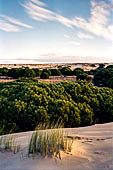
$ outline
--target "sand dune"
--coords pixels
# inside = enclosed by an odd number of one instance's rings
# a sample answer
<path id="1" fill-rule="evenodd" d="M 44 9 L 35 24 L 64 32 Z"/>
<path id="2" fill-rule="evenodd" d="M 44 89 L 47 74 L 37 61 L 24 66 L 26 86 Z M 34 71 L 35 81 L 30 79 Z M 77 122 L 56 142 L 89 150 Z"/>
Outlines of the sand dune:
<path id="1" fill-rule="evenodd" d="M 14 154 L 10 152 L 0 152 L 0 170 L 113 170 L 113 123 L 109 123 L 105 124 L 100 124 L 87 127 L 77 128 L 64 129 L 65 133 L 69 135 L 67 136 L 74 139 L 72 154 L 63 154 L 62 152 L 62 158 L 61 160 L 49 158 L 45 158 L 37 157 L 28 158 L 26 150 L 26 148 L 32 132 L 28 132 L 15 134 L 17 140 L 21 142 L 22 146 L 25 149 L 16 154 Z"/>

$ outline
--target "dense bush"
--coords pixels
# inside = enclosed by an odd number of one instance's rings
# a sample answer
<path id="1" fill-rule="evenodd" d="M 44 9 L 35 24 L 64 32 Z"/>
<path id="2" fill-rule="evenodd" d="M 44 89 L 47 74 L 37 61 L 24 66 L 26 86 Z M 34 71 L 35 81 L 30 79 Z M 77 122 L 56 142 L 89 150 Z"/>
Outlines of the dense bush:
<path id="1" fill-rule="evenodd" d="M 49 79 L 50 74 L 51 76 L 51 71 L 47 69 L 43 69 L 40 75 L 40 78 L 43 79 Z"/>
<path id="2" fill-rule="evenodd" d="M 37 68 L 32 68 L 32 69 L 35 73 L 36 78 L 37 77 L 40 76 L 41 72 L 41 70 Z"/>
<path id="3" fill-rule="evenodd" d="M 0 76 L 7 76 L 8 70 L 8 68 L 4 67 L 2 68 L 0 68 Z"/>
<path id="4" fill-rule="evenodd" d="M 61 74 L 60 70 L 56 69 L 50 69 L 51 75 L 52 76 L 60 76 Z"/>
<path id="5" fill-rule="evenodd" d="M 107 69 L 112 68 L 113 70 L 113 65 L 109 65 L 106 67 Z"/>
<path id="6" fill-rule="evenodd" d="M 73 71 L 73 75 L 78 76 L 79 76 L 79 75 L 84 73 L 84 70 L 80 68 L 75 68 Z"/>
<path id="7" fill-rule="evenodd" d="M 15 78 L 24 77 L 29 77 L 27 78 L 31 77 L 29 78 L 33 77 L 36 77 L 36 74 L 34 70 L 33 69 L 25 68 L 12 68 L 11 70 L 10 68 L 7 74 L 9 77 Z"/>
<path id="8" fill-rule="evenodd" d="M 92 69 L 86 73 L 89 75 L 93 75 L 99 70 L 97 69 L 92 70 L 94 69 Z"/>
<path id="9" fill-rule="evenodd" d="M 31 77 L 29 78 L 40 76 L 41 72 L 38 68 L 33 68 L 31 69 L 27 67 L 25 68 L 13 68 L 9 69 L 5 68 L 0 68 L 0 75 L 2 76 L 6 76 L 14 78 L 25 77 L 29 77 L 27 78 Z"/>
<path id="10" fill-rule="evenodd" d="M 53 83 L 47 84 L 38 82 L 34 79 L 22 79 L 12 82 L 4 83 L 0 83 L 0 134 L 32 130 L 34 130 L 37 125 L 44 122 L 50 124 L 59 120 L 63 122 L 64 127 L 73 127 L 90 125 L 94 123 L 101 123 L 113 121 L 113 90 L 109 88 L 99 88 L 92 85 L 92 84 L 85 81 L 80 81 L 72 83 L 73 82 L 63 82 L 55 84 Z"/>
<path id="11" fill-rule="evenodd" d="M 105 66 L 105 64 L 99 64 L 98 70 L 99 69 L 103 69 Z"/>
<path id="12" fill-rule="evenodd" d="M 64 67 L 60 68 L 60 73 L 61 71 L 62 75 L 66 76 L 70 76 L 73 75 L 73 71 L 68 67 Z"/>
<path id="13" fill-rule="evenodd" d="M 104 69 L 99 70 L 94 74 L 94 78 L 93 81 L 94 85 L 104 87 L 112 87 L 110 81 L 111 83 L 110 78 L 112 81 L 113 75 L 113 69 L 111 68 L 106 68 Z"/>
<path id="14" fill-rule="evenodd" d="M 78 80 L 88 80 L 88 74 L 84 73 L 79 74 L 76 78 Z"/>
<path id="15" fill-rule="evenodd" d="M 19 77 L 28 77 L 29 78 L 36 77 L 36 74 L 34 70 L 33 69 L 25 68 L 23 69 L 21 69 L 20 72 L 21 76 Z"/>
<path id="16" fill-rule="evenodd" d="M 76 75 L 76 80 L 85 80 L 89 82 L 93 81 L 92 80 L 92 77 L 91 77 L 87 74 L 85 73 L 86 72 L 82 73 L 77 76 Z"/>
<path id="17" fill-rule="evenodd" d="M 8 73 L 8 77 L 17 78 L 21 77 L 21 73 L 19 72 L 21 72 L 19 68 L 11 68 L 13 69 L 9 69 Z"/>
<path id="18" fill-rule="evenodd" d="M 107 81 L 106 85 L 111 88 L 113 88 L 113 76 L 108 80 Z"/>
<path id="19" fill-rule="evenodd" d="M 44 72 L 48 73 L 49 77 L 51 75 L 51 71 L 48 69 L 43 69 L 42 72 L 43 74 Z"/>

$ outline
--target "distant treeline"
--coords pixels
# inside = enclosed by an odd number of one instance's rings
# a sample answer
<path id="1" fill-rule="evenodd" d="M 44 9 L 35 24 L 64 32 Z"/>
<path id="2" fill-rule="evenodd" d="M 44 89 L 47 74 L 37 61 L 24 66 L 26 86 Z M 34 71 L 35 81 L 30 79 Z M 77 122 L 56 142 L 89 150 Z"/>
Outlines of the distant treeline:
<path id="1" fill-rule="evenodd" d="M 67 76 L 71 76 L 75 75 L 76 76 L 76 80 L 85 80 L 89 82 L 91 82 L 95 85 L 101 87 L 108 87 L 113 88 L 113 65 L 110 65 L 105 68 L 105 65 L 103 64 L 99 64 L 99 67 L 95 69 L 93 69 L 89 71 L 85 71 L 81 68 L 76 68 L 73 70 L 72 71 L 70 67 L 61 67 L 57 69 L 45 69 L 41 70 L 37 68 L 33 68 L 31 69 L 27 67 L 25 68 L 13 68 L 9 69 L 4 67 L 5 68 L 0 68 L 0 76 L 5 76 L 10 77 L 16 79 L 20 78 L 21 77 L 32 78 L 41 76 L 39 77 L 42 79 L 49 79 L 49 76 L 62 76 L 60 75 Z M 92 67 L 96 65 L 92 64 Z"/>
<path id="2" fill-rule="evenodd" d="M 13 68 L 9 69 L 5 67 L 1 68 L 0 69 L 0 76 L 6 76 L 14 78 L 26 77 L 30 78 L 28 77 L 36 77 L 40 76 L 40 78 L 45 79 L 49 78 L 49 76 L 61 76 L 59 75 L 69 76 L 76 75 L 76 76 L 80 74 L 85 73 L 85 71 L 83 69 L 79 68 L 77 68 L 72 71 L 71 68 L 67 67 L 63 67 L 56 69 L 44 69 L 42 70 L 37 68 L 33 68 L 31 69 L 27 67 L 23 68 Z"/>
<path id="3" fill-rule="evenodd" d="M 113 121 L 113 89 L 109 88 L 100 88 L 93 85 L 93 84 L 86 81 L 77 81 L 73 83 L 71 82 L 61 82 L 56 84 L 54 83 L 41 83 L 34 79 L 29 79 L 23 78 L 12 82 L 4 83 L 0 83 L 0 135 L 9 133 L 34 130 L 39 124 L 44 123 L 55 123 L 59 120 L 63 123 L 64 127 L 74 127 L 91 125 L 95 123 L 103 123 Z"/>

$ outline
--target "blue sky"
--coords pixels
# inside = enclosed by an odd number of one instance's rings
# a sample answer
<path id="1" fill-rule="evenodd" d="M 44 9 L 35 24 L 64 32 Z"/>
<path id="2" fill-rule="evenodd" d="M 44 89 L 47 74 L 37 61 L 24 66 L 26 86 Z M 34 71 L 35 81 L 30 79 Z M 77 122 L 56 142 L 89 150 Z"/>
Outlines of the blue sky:
<path id="1" fill-rule="evenodd" d="M 55 61 L 59 61 L 78 60 L 79 58 L 87 61 L 96 58 L 103 58 L 103 60 L 109 60 L 113 61 L 113 0 L 49 0 L 0 0 L 0 50 L 0 59 L 34 59 Z"/>

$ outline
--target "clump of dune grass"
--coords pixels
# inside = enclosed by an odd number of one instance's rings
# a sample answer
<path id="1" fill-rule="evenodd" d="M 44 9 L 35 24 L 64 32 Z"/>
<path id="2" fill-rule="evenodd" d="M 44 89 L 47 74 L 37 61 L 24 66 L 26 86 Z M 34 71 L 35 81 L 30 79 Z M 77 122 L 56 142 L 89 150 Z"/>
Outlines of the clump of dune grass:
<path id="1" fill-rule="evenodd" d="M 52 129 L 60 129 L 64 127 L 63 123 L 62 122 L 61 120 L 60 122 L 60 118 L 55 124 L 54 122 L 50 124 L 51 123 L 48 123 L 38 124 L 35 129 L 35 130 L 39 130 Z"/>
<path id="2" fill-rule="evenodd" d="M 2 151 L 2 149 L 3 137 L 1 135 L 0 140 L 0 151 Z"/>
<path id="3" fill-rule="evenodd" d="M 18 143 L 17 142 L 14 137 L 13 135 L 9 134 L 10 135 L 2 136 L 0 138 L 0 151 L 6 150 L 4 151 L 10 151 L 14 153 L 15 154 L 20 151 L 20 144 Z"/>
<path id="4" fill-rule="evenodd" d="M 60 159 L 61 159 L 61 151 L 65 151 L 63 152 L 67 153 L 71 152 L 73 140 L 71 139 L 66 138 L 66 136 L 64 136 L 64 132 L 62 128 L 52 129 L 47 129 L 47 127 L 46 126 L 46 130 L 38 130 L 33 133 L 31 137 L 28 149 L 28 155 L 33 154 L 33 155 L 38 154 L 39 154 L 44 157 L 56 157 Z M 54 127 L 56 127 L 55 125 Z M 43 128 L 43 125 L 42 126 Z"/>

